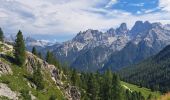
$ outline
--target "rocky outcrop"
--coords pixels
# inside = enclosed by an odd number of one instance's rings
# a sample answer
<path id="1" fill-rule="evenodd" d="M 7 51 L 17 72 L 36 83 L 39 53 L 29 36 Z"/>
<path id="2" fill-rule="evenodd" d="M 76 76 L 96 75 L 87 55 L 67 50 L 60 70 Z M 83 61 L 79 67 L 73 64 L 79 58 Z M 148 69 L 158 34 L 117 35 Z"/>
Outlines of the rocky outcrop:
<path id="1" fill-rule="evenodd" d="M 81 93 L 77 91 L 79 91 L 77 87 L 73 86 L 70 86 L 66 88 L 66 90 L 69 96 L 72 96 L 68 98 L 70 99 L 68 100 L 80 100 L 81 96 Z"/>
<path id="2" fill-rule="evenodd" d="M 13 50 L 13 46 L 6 43 L 3 43 L 0 41 L 0 45 L 2 46 L 1 49 L 3 50 L 0 52 L 0 54 L 4 54 Z M 2 52 L 2 51 L 4 51 Z"/>
<path id="3" fill-rule="evenodd" d="M 69 84 L 64 84 L 61 79 L 63 79 L 61 78 L 66 76 L 64 75 L 63 75 L 62 71 L 61 71 L 58 69 L 53 65 L 51 65 L 35 56 L 32 54 L 28 52 L 27 51 L 27 56 L 26 65 L 28 72 L 33 73 L 34 66 L 35 67 L 37 66 L 37 62 L 38 62 L 42 65 L 41 66 L 42 71 L 48 71 L 50 73 L 51 77 L 51 79 L 56 83 L 56 87 L 57 85 L 61 91 L 62 90 L 64 96 L 69 100 L 80 100 L 81 96 L 81 94 L 78 89 L 77 87 L 73 86 L 72 86 Z"/>
<path id="4" fill-rule="evenodd" d="M 59 69 L 58 71 L 54 66 L 50 68 L 50 70 L 52 78 L 55 82 L 64 92 L 65 97 L 69 100 L 80 100 L 81 98 L 81 94 L 78 89 L 77 87 L 73 86 L 72 86 L 69 84 L 63 84 L 62 80 L 61 82 L 62 77 L 65 77 L 63 76 L 59 73 Z"/>
<path id="5" fill-rule="evenodd" d="M 5 62 L 0 61 L 0 77 L 1 75 L 12 74 L 12 71 L 9 65 L 4 63 Z"/>
<path id="6" fill-rule="evenodd" d="M 11 100 L 20 100 L 18 98 L 19 94 L 11 90 L 6 84 L 0 83 L 0 96 L 3 96 L 9 98 Z"/>

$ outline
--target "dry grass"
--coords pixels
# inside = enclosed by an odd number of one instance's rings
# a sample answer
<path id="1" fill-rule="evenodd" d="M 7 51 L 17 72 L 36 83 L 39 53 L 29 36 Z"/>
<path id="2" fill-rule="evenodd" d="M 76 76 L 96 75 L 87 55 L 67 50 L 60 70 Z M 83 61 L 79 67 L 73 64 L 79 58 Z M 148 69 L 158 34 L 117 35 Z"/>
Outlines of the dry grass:
<path id="1" fill-rule="evenodd" d="M 170 93 L 168 93 L 162 96 L 161 97 L 159 100 L 170 100 Z"/>

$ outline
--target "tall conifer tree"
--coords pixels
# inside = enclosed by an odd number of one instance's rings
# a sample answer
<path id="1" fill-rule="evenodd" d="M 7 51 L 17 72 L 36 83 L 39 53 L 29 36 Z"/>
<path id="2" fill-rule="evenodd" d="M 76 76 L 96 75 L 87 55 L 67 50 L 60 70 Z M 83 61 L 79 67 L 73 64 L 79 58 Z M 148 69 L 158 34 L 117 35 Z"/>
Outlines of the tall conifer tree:
<path id="1" fill-rule="evenodd" d="M 113 91 L 112 99 L 119 100 L 123 100 L 123 93 L 122 89 L 119 78 L 116 74 L 113 74 L 112 83 L 112 93 Z"/>
<path id="2" fill-rule="evenodd" d="M 1 28 L 0 29 L 0 41 L 2 41 L 3 43 L 4 39 L 4 34 Z"/>
<path id="3" fill-rule="evenodd" d="M 49 51 L 47 51 L 46 58 L 46 62 L 47 62 L 51 64 L 53 63 L 52 55 L 53 56 L 51 52 Z"/>
<path id="4" fill-rule="evenodd" d="M 32 53 L 37 56 L 38 55 L 37 51 L 35 47 L 32 48 Z"/>
<path id="5" fill-rule="evenodd" d="M 36 86 L 37 86 L 37 90 L 41 90 L 44 89 L 44 85 L 43 78 L 41 71 L 41 65 L 38 61 L 37 68 L 34 69 L 33 76 L 33 81 Z"/>
<path id="6" fill-rule="evenodd" d="M 25 46 L 24 39 L 21 31 L 19 29 L 19 31 L 16 37 L 14 49 L 15 49 L 15 54 L 14 52 L 16 63 L 20 66 L 22 66 L 25 62 L 26 57 Z"/>

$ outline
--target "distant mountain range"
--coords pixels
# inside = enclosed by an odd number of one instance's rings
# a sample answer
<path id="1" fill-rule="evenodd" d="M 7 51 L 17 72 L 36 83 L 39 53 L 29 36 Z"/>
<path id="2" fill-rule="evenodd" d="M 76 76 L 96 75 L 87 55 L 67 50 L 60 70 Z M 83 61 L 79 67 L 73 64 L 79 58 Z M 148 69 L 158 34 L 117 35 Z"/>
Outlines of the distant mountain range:
<path id="1" fill-rule="evenodd" d="M 170 44 L 170 26 L 169 24 L 163 25 L 160 23 L 151 23 L 147 21 L 144 22 L 140 21 L 136 21 L 135 25 L 130 29 L 128 29 L 126 23 L 122 23 L 117 29 L 111 28 L 105 32 L 103 32 L 96 30 L 89 29 L 85 31 L 81 32 L 80 32 L 72 39 L 68 41 L 61 43 L 56 43 L 54 44 L 44 41 L 32 39 L 33 38 L 29 37 L 25 39 L 26 45 L 28 50 L 31 50 L 34 45 L 39 51 L 43 52 L 44 55 L 47 50 L 48 50 L 52 51 L 59 60 L 64 63 L 67 62 L 68 65 L 81 71 L 85 71 L 92 72 L 100 70 L 98 71 L 103 71 L 109 69 L 113 70 L 114 71 L 121 69 L 132 64 L 135 64 L 157 53 L 162 49 L 169 44 Z"/>
<path id="2" fill-rule="evenodd" d="M 47 47 L 48 46 L 54 45 L 54 43 L 53 43 L 49 41 L 43 40 L 37 40 L 32 37 L 28 36 L 30 37 L 25 37 L 25 44 L 28 51 L 31 51 L 33 47 L 37 47 L 35 48 L 39 50 L 39 51 Z M 13 35 L 6 35 L 5 37 L 5 41 L 13 43 L 15 40 L 15 36 Z M 55 43 L 55 45 L 56 44 L 58 43 Z"/>
<path id="3" fill-rule="evenodd" d="M 104 33 L 97 30 L 94 30 L 90 29 L 86 31 L 82 32 L 79 32 L 73 39 L 66 42 L 65 42 L 59 46 L 58 45 L 56 46 L 51 47 L 51 49 L 47 49 L 53 52 L 60 61 L 65 62 L 66 62 L 72 67 L 82 71 L 95 71 L 100 69 L 103 68 L 104 64 L 109 58 L 110 55 L 114 52 L 122 50 L 125 46 L 130 40 L 130 37 L 127 35 L 128 31 L 127 27 L 125 23 L 122 23 L 120 27 L 115 30 L 112 28 L 108 30 L 108 31 Z"/>
<path id="4" fill-rule="evenodd" d="M 90 29 L 86 31 L 80 32 L 71 40 L 65 42 L 59 45 L 57 43 L 56 45 L 45 48 L 44 50 L 49 50 L 53 52 L 59 60 L 63 62 L 67 62 L 70 66 L 77 69 L 81 71 L 86 71 L 91 72 L 99 70 L 102 71 L 104 70 L 111 69 L 114 71 L 118 70 L 126 66 L 137 63 L 157 53 L 162 49 L 169 44 L 170 44 L 170 25 L 163 25 L 160 23 L 151 23 L 147 21 L 146 22 L 139 21 L 138 20 L 132 28 L 133 29 L 128 29 L 126 23 L 122 23 L 118 28 L 114 29 L 112 28 L 105 32 L 101 32 L 97 30 L 94 30 Z"/>
<path id="5" fill-rule="evenodd" d="M 97 30 L 94 30 L 90 29 L 86 31 L 82 32 L 79 32 L 73 39 L 68 41 L 61 44 L 56 44 L 49 47 L 49 46 L 44 49 L 44 51 L 49 50 L 53 52 L 59 60 L 63 62 L 67 62 L 70 66 L 77 69 L 81 71 L 94 71 L 101 70 L 112 69 L 113 71 L 118 70 L 126 66 L 137 63 L 142 60 L 157 53 L 163 48 L 169 44 L 170 44 L 170 25 L 163 25 L 160 23 L 151 23 L 147 21 L 146 22 L 138 21 L 137 21 L 130 31 L 129 28 L 128 30 L 126 23 L 122 23 L 118 28 L 114 29 L 112 28 L 105 32 L 104 33 Z"/>

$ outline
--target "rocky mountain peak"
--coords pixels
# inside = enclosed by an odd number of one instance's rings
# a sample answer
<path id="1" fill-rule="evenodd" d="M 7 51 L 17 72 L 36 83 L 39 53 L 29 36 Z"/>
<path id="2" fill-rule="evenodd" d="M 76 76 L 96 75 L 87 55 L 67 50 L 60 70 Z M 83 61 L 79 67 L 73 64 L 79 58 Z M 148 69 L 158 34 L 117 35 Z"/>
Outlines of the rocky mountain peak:
<path id="1" fill-rule="evenodd" d="M 126 23 L 122 23 L 119 28 L 116 29 L 116 33 L 119 35 L 123 34 L 127 34 L 128 30 L 127 25 Z"/>
<path id="2" fill-rule="evenodd" d="M 136 21 L 134 26 L 132 28 L 130 32 L 132 36 L 133 35 L 137 33 L 142 31 L 143 29 L 143 22 L 141 21 Z"/>
<path id="3" fill-rule="evenodd" d="M 89 29 L 83 32 L 80 32 L 74 37 L 72 41 L 76 41 L 81 43 L 85 43 L 91 41 L 95 41 L 100 39 L 102 34 L 103 34 L 103 33 L 97 30 Z"/>
<path id="4" fill-rule="evenodd" d="M 113 28 L 109 28 L 111 29 L 107 30 L 106 35 L 107 33 L 109 37 L 114 37 L 116 34 L 116 30 Z"/>
<path id="5" fill-rule="evenodd" d="M 163 26 L 160 22 L 155 22 L 157 23 L 152 23 L 152 28 L 156 28 L 160 29 L 164 27 Z"/>
<path id="6" fill-rule="evenodd" d="M 37 40 L 29 36 L 30 37 L 26 37 L 25 39 L 25 42 L 36 42 Z"/>
<path id="7" fill-rule="evenodd" d="M 170 24 L 167 24 L 162 27 L 166 30 L 170 30 Z"/>
<path id="8" fill-rule="evenodd" d="M 130 35 L 133 37 L 136 37 L 138 34 L 143 33 L 144 33 L 152 28 L 152 24 L 150 22 L 146 21 L 145 22 L 141 21 L 136 21 L 135 24 L 130 31 Z"/>
<path id="9" fill-rule="evenodd" d="M 119 28 L 119 29 L 124 30 L 128 30 L 127 25 L 126 23 L 122 23 Z"/>
<path id="10" fill-rule="evenodd" d="M 144 24 L 143 21 L 136 21 L 134 27 L 138 27 L 143 25 Z"/>
<path id="11" fill-rule="evenodd" d="M 25 37 L 25 43 L 27 47 L 31 47 L 32 50 L 32 47 L 43 47 L 52 45 L 55 44 L 51 42 L 46 40 L 37 40 L 31 37 L 27 37 L 26 39 Z"/>
<path id="12" fill-rule="evenodd" d="M 150 21 L 145 21 L 143 25 L 148 29 L 150 29 L 152 27 L 152 23 L 148 22 Z"/>

